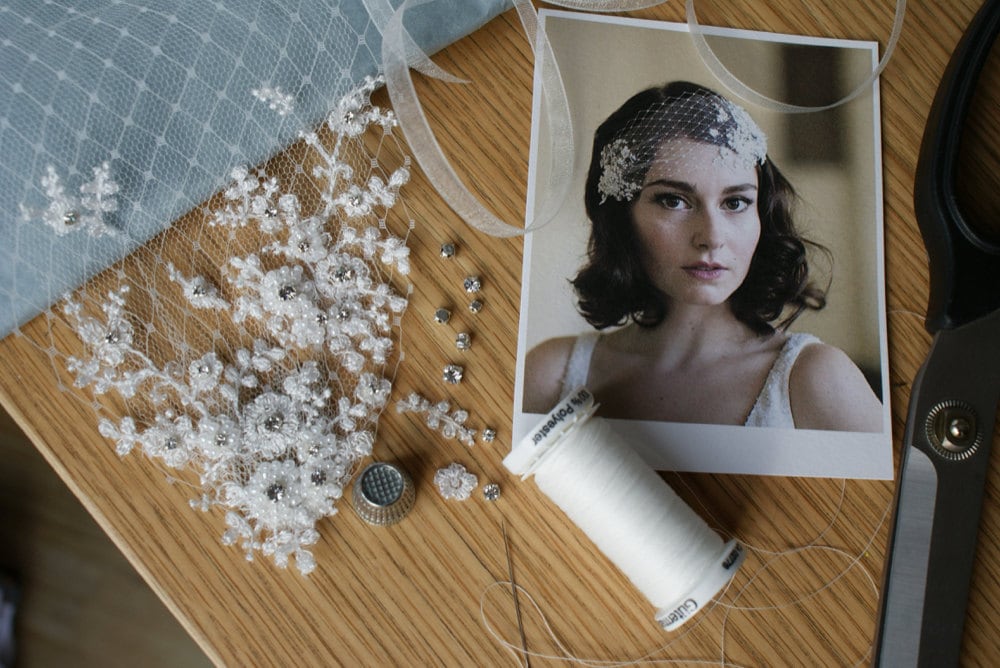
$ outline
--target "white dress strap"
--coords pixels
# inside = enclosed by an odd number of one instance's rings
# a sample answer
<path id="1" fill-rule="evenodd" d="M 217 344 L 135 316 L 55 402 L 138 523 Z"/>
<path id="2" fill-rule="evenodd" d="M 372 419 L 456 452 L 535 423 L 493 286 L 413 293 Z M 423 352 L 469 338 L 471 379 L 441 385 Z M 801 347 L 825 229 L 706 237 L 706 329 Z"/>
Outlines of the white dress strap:
<path id="1" fill-rule="evenodd" d="M 594 349 L 600 337 L 599 333 L 595 331 L 588 331 L 579 335 L 575 340 L 566 364 L 562 381 L 561 396 L 564 397 L 577 388 L 586 386 L 589 374 L 591 360 Z"/>
<path id="2" fill-rule="evenodd" d="M 789 381 L 792 368 L 802 350 L 808 345 L 822 342 L 816 336 L 804 333 L 792 333 L 788 338 L 777 357 L 746 421 L 744 426 L 787 428 L 795 428 L 790 404 Z"/>

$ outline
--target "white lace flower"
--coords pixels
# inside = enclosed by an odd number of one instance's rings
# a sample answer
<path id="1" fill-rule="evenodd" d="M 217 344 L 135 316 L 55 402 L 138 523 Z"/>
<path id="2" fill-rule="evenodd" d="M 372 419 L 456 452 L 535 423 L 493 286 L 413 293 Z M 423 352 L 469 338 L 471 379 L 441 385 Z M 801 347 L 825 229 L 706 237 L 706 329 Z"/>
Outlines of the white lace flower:
<path id="1" fill-rule="evenodd" d="M 404 275 L 408 274 L 410 270 L 409 258 L 410 250 L 402 239 L 390 236 L 379 243 L 381 251 L 380 259 L 383 263 L 390 266 L 394 265 L 399 272 Z"/>
<path id="2" fill-rule="evenodd" d="M 238 455 L 242 449 L 241 440 L 241 426 L 228 415 L 210 415 L 201 419 L 198 423 L 196 432 L 192 436 L 192 441 L 198 452 L 211 462 L 229 461 Z"/>
<path id="3" fill-rule="evenodd" d="M 369 406 L 373 411 L 382 408 L 388 399 L 391 388 L 391 384 L 387 379 L 378 377 L 371 373 L 365 373 L 360 376 L 355 392 L 356 397 Z"/>
<path id="4" fill-rule="evenodd" d="M 195 394 L 200 394 L 212 391 L 216 388 L 219 382 L 224 366 L 214 352 L 209 352 L 191 363 L 188 368 L 189 385 Z"/>
<path id="5" fill-rule="evenodd" d="M 317 408 L 322 408 L 333 394 L 329 387 L 323 387 L 323 375 L 316 360 L 307 360 L 296 370 L 288 374 L 282 382 L 282 388 L 285 394 L 299 405 Z"/>
<path id="6" fill-rule="evenodd" d="M 175 418 L 162 414 L 156 417 L 155 423 L 141 433 L 138 440 L 146 454 L 152 458 L 159 458 L 168 466 L 172 468 L 180 468 L 187 464 L 191 458 L 193 452 L 189 438 L 192 433 L 192 424 L 190 418 L 183 415 Z"/>
<path id="7" fill-rule="evenodd" d="M 370 456 L 372 454 L 374 443 L 374 435 L 368 431 L 354 431 L 346 436 L 344 440 L 347 447 L 347 451 L 356 458 L 359 459 Z"/>
<path id="8" fill-rule="evenodd" d="M 370 104 L 369 97 L 374 90 L 385 81 L 380 77 L 366 77 L 362 84 L 354 91 L 341 99 L 334 110 L 328 117 L 327 122 L 329 126 L 335 133 L 350 137 L 356 137 L 363 133 L 369 124 L 378 121 L 381 111 Z"/>
<path id="9" fill-rule="evenodd" d="M 229 303 L 221 297 L 216 286 L 203 276 L 197 276 L 187 279 L 174 269 L 173 264 L 168 264 L 168 269 L 170 273 L 170 278 L 181 285 L 185 299 L 193 306 L 200 309 L 217 309 L 221 310 L 229 308 Z"/>
<path id="10" fill-rule="evenodd" d="M 269 251 L 310 264 L 314 264 L 320 261 L 326 256 L 330 242 L 330 234 L 326 232 L 322 221 L 317 218 L 307 218 L 291 226 L 288 232 L 288 236 L 286 242 L 276 242 L 268 247 Z"/>
<path id="11" fill-rule="evenodd" d="M 335 300 L 339 298 L 348 300 L 361 298 L 357 291 L 364 290 L 369 282 L 369 269 L 362 259 L 356 257 L 346 253 L 332 253 L 315 265 L 314 277 L 318 291 L 325 297 Z"/>
<path id="12" fill-rule="evenodd" d="M 440 469 L 435 473 L 434 482 L 443 498 L 461 501 L 468 499 L 478 484 L 478 479 L 476 475 L 470 472 L 462 465 L 456 462 L 451 464 L 447 467 Z"/>
<path id="13" fill-rule="evenodd" d="M 302 466 L 302 478 L 303 502 L 312 512 L 323 515 L 332 515 L 335 511 L 334 503 L 343 495 L 343 485 L 349 473 L 333 461 L 320 459 L 309 462 Z"/>
<path id="14" fill-rule="evenodd" d="M 116 451 L 120 456 L 124 456 L 130 453 L 135 446 L 140 443 L 139 434 L 137 431 L 134 419 L 130 416 L 125 416 L 118 426 L 106 418 L 99 421 L 98 429 L 103 437 L 116 441 Z"/>
<path id="15" fill-rule="evenodd" d="M 258 186 L 249 201 L 249 216 L 257 220 L 259 228 L 264 232 L 271 234 L 275 233 L 282 229 L 284 222 L 281 215 L 285 209 L 276 205 L 274 201 L 279 189 L 277 179 L 273 178 L 261 178 L 258 182 Z"/>
<path id="16" fill-rule="evenodd" d="M 300 316 L 307 312 L 315 312 L 316 308 L 314 303 L 315 291 L 312 282 L 304 278 L 304 269 L 298 265 L 284 266 L 266 273 L 261 281 L 260 292 L 260 298 L 267 313 L 285 316 L 296 317 Z"/>
<path id="17" fill-rule="evenodd" d="M 305 465 L 315 465 L 319 462 L 342 461 L 342 451 L 346 448 L 331 430 L 332 426 L 325 419 L 316 424 L 312 424 L 301 432 L 301 436 L 295 444 L 295 457 L 297 461 Z M 345 463 L 343 473 L 350 466 Z"/>
<path id="18" fill-rule="evenodd" d="M 246 447 L 269 458 L 279 457 L 295 445 L 300 427 L 299 413 L 296 406 L 290 398 L 285 395 L 272 392 L 265 392 L 257 397 L 244 408 L 242 422 L 243 428 L 242 437 Z"/>
<path id="19" fill-rule="evenodd" d="M 348 217 L 360 217 L 370 214 L 377 201 L 375 197 L 369 191 L 352 184 L 349 188 L 342 193 L 333 200 L 334 204 L 341 208 Z"/>
<path id="20" fill-rule="evenodd" d="M 75 329 L 82 342 L 90 348 L 93 360 L 99 366 L 118 367 L 132 350 L 134 328 L 126 317 L 124 307 L 128 286 L 123 286 L 116 291 L 108 292 L 107 301 L 101 306 L 105 316 L 104 320 L 84 315 L 78 305 L 68 304 L 64 311 L 76 321 Z M 93 375 L 96 371 L 95 366 L 84 364 L 81 368 L 85 367 L 89 370 L 88 375 Z"/>
<path id="21" fill-rule="evenodd" d="M 229 500 L 246 511 L 246 516 L 270 531 L 276 532 L 309 528 L 313 525 L 312 514 L 302 503 L 305 495 L 298 465 L 289 459 L 281 461 L 268 461 L 260 463 L 245 486 L 241 487 L 234 486 L 228 487 Z"/>
<path id="22" fill-rule="evenodd" d="M 739 106 L 726 100 L 726 111 L 733 121 L 727 134 L 723 157 L 736 160 L 739 166 L 746 168 L 764 164 L 767 153 L 767 140 L 765 135 L 746 110 Z"/>

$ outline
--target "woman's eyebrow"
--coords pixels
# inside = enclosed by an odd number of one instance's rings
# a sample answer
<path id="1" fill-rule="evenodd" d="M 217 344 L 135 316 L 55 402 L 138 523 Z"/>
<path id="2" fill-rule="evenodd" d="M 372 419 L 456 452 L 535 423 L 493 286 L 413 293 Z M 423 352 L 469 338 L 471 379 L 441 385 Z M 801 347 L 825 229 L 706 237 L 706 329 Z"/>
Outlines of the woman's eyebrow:
<path id="1" fill-rule="evenodd" d="M 693 184 L 683 181 L 668 179 L 657 179 L 646 184 L 644 187 L 657 186 L 672 188 L 687 193 L 693 193 L 696 189 Z"/>
<path id="2" fill-rule="evenodd" d="M 693 184 L 684 181 L 669 179 L 657 179 L 646 184 L 644 187 L 657 186 L 671 188 L 686 193 L 694 193 L 697 189 Z M 758 189 L 757 185 L 750 182 L 728 186 L 723 189 L 723 194 L 729 194 L 738 192 L 755 191 Z"/>

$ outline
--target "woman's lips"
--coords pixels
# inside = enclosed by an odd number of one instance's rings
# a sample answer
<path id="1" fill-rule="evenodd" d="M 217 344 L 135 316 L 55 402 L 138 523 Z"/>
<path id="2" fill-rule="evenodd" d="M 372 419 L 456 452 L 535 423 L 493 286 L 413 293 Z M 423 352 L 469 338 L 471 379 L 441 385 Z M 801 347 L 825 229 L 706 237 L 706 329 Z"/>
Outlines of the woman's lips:
<path id="1" fill-rule="evenodd" d="M 685 266 L 682 269 L 691 276 L 697 279 L 707 281 L 719 278 L 726 270 L 724 266 L 712 263 L 699 263 L 691 265 Z"/>

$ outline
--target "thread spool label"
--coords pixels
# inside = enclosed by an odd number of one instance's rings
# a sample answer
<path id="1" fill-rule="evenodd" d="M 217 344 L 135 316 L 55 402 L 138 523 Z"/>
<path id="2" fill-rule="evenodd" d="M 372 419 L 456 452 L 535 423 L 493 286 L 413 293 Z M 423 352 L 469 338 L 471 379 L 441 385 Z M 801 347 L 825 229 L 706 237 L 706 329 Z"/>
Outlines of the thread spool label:
<path id="1" fill-rule="evenodd" d="M 679 625 L 697 612 L 701 607 L 695 599 L 689 598 L 676 608 L 668 613 L 659 617 L 659 622 L 664 628 L 669 630 L 674 628 Z"/>
<path id="2" fill-rule="evenodd" d="M 568 397 L 553 410 L 545 421 L 538 426 L 530 436 L 532 443 L 536 446 L 556 430 L 561 430 L 567 425 L 563 424 L 568 420 L 572 423 L 578 411 L 585 410 L 593 405 L 593 395 L 584 388 L 580 388 Z"/>
<path id="3" fill-rule="evenodd" d="M 732 539 L 725 544 L 715 563 L 705 571 L 702 581 L 697 583 L 682 601 L 657 611 L 656 618 L 662 628 L 668 631 L 675 630 L 709 603 L 730 580 L 742 564 L 745 556 L 742 545 Z"/>
<path id="4" fill-rule="evenodd" d="M 512 472 L 528 476 L 538 461 L 553 444 L 574 425 L 593 414 L 596 409 L 592 393 L 585 388 L 577 388 L 564 397 L 519 443 L 504 459 L 505 466 Z"/>

